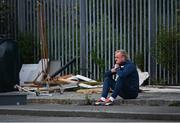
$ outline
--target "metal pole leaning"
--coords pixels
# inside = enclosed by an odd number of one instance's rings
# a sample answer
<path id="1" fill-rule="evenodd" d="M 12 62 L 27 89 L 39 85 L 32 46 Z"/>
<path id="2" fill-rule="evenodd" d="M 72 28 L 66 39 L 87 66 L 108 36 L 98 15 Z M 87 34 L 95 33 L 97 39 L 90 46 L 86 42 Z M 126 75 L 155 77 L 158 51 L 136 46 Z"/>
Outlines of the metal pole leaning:
<path id="1" fill-rule="evenodd" d="M 50 78 L 53 78 L 54 77 L 63 71 L 70 65 L 76 61 L 76 58 L 73 58 L 73 59 L 63 66 L 61 68 L 51 75 L 50 74 Z"/>
<path id="2" fill-rule="evenodd" d="M 86 19 L 85 4 L 85 0 L 80 0 L 80 69 L 82 70 L 81 74 L 82 72 L 82 75 L 86 75 L 86 69 L 85 71 L 86 67 Z"/>

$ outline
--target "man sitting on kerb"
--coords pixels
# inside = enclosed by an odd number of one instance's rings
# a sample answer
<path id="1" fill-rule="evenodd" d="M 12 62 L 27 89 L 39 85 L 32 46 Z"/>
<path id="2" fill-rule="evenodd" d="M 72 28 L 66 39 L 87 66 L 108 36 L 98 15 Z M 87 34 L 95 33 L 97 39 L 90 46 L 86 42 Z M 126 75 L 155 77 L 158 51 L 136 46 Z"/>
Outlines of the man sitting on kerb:
<path id="1" fill-rule="evenodd" d="M 114 101 L 118 95 L 124 99 L 133 99 L 137 98 L 139 90 L 139 78 L 138 73 L 136 67 L 136 65 L 129 60 L 126 51 L 122 50 L 119 50 L 115 51 L 115 64 L 113 68 L 105 73 L 104 78 L 102 94 L 100 98 L 95 102 L 95 105 L 112 105 Z M 112 94 L 111 96 L 107 98 L 110 89 L 112 89 Z M 113 78 L 113 74 L 114 75 L 116 76 L 114 80 Z"/>

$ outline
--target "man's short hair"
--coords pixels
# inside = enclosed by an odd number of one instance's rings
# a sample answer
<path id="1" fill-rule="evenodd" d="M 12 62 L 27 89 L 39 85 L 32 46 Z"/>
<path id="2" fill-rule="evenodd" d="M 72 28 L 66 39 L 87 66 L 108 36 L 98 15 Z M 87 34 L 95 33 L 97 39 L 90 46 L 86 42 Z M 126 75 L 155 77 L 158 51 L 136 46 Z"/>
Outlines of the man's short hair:
<path id="1" fill-rule="evenodd" d="M 117 50 L 116 49 L 115 54 L 120 53 L 124 56 L 126 60 L 128 59 L 128 55 L 126 51 L 121 49 L 122 50 Z"/>

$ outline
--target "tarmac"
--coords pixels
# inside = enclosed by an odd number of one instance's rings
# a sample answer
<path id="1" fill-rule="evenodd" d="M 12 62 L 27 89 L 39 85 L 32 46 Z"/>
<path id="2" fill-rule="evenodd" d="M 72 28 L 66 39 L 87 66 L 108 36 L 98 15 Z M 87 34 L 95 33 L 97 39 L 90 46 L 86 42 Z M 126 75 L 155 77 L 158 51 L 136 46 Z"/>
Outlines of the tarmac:
<path id="1" fill-rule="evenodd" d="M 88 94 L 86 95 L 74 92 L 64 92 L 63 94 L 55 93 L 51 96 L 43 96 L 27 95 L 27 105 L 6 105 L 0 106 L 0 115 L 19 115 L 40 116 L 75 117 L 87 117 L 106 118 L 129 119 L 155 120 L 166 121 L 180 121 L 180 87 L 178 86 L 173 87 L 157 86 L 153 87 L 152 85 L 147 87 L 141 87 L 142 91 L 139 95 L 137 99 L 123 100 L 119 96 L 113 106 L 94 106 L 93 104 L 96 99 L 101 95 L 99 94 Z"/>

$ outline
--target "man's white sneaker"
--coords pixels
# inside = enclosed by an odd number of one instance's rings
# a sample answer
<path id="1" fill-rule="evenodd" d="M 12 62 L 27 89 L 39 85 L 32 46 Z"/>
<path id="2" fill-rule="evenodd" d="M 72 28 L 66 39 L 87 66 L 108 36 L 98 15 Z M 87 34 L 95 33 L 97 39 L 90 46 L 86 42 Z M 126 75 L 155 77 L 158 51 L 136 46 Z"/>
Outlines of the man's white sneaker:
<path id="1" fill-rule="evenodd" d="M 113 105 L 113 101 L 109 98 L 107 98 L 104 104 L 106 106 Z"/>
<path id="2" fill-rule="evenodd" d="M 103 101 L 100 97 L 95 103 L 95 105 L 102 105 L 106 102 L 104 101 Z"/>

